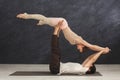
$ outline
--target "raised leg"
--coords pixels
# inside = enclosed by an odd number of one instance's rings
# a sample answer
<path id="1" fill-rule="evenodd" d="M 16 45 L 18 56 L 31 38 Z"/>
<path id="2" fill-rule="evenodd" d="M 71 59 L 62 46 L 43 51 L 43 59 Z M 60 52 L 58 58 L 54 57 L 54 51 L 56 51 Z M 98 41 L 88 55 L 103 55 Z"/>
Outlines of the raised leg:
<path id="1" fill-rule="evenodd" d="M 41 14 L 33 14 L 21 13 L 22 14 L 18 14 L 17 17 L 17 18 L 26 19 L 30 19 L 39 20 L 39 23 L 36 25 L 42 25 L 51 23 L 50 22 L 50 20 L 48 18 Z"/>
<path id="2" fill-rule="evenodd" d="M 57 24 L 61 21 L 63 21 L 61 25 L 58 26 L 62 29 L 63 29 L 67 27 L 68 27 L 68 23 L 67 22 L 64 18 L 60 17 L 47 17 L 41 14 L 32 14 L 24 13 L 20 13 L 22 14 L 19 14 L 15 17 L 19 18 L 24 19 L 32 19 L 39 20 L 38 24 L 36 25 L 45 25 L 46 24 L 52 27 L 56 27 Z"/>
<path id="3" fill-rule="evenodd" d="M 45 15 L 37 14 L 30 14 L 26 13 L 22 13 L 20 14 L 19 15 L 18 13 L 17 18 L 28 19 L 43 20 L 47 18 L 48 17 L 43 16 Z"/>
<path id="4" fill-rule="evenodd" d="M 60 30 L 59 27 L 56 26 L 53 33 L 52 38 L 51 51 L 51 58 L 49 68 L 50 68 L 50 72 L 54 74 L 55 74 L 59 73 L 60 63 L 60 55 L 61 57 L 60 52 L 59 45 L 59 41 L 58 37 L 59 39 L 59 34 Z"/>

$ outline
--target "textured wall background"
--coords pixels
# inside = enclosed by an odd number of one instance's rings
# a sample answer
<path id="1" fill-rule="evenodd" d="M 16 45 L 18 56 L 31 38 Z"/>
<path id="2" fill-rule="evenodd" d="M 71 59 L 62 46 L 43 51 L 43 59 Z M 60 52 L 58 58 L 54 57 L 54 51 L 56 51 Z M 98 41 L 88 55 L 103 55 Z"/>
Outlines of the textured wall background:
<path id="1" fill-rule="evenodd" d="M 51 17 L 62 17 L 66 18 L 72 30 L 76 33 L 81 36 L 87 41 L 93 44 L 96 44 L 104 47 L 109 46 L 112 50 L 109 54 L 102 56 L 101 57 L 97 62 L 98 63 L 120 63 L 120 58 L 119 60 L 120 52 L 120 0 L 0 0 L 0 63 L 48 63 L 50 58 L 50 42 L 53 29 L 48 26 L 41 26 L 39 27 L 36 25 L 38 21 L 34 20 L 27 20 L 17 19 L 16 16 L 19 13 L 27 12 L 28 13 L 38 13 Z M 69 61 L 76 62 L 82 62 L 88 55 L 94 53 L 91 51 L 87 51 L 86 53 L 80 54 L 77 50 L 75 46 L 71 46 L 64 38 L 62 33 L 61 32 L 60 39 L 60 43 L 62 55 L 62 61 L 65 62 Z"/>

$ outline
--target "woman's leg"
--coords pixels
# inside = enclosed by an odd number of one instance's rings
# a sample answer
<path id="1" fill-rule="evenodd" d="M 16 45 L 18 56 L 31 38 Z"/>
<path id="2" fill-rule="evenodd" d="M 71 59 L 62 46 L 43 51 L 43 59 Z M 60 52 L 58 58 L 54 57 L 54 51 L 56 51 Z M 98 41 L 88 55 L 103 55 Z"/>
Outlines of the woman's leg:
<path id="1" fill-rule="evenodd" d="M 45 15 L 39 14 L 32 14 L 24 13 L 20 13 L 22 14 L 18 14 L 17 17 L 17 18 L 26 19 L 31 19 L 38 20 L 40 21 L 36 24 L 39 25 L 45 25 L 46 24 L 52 27 L 56 27 L 56 26 L 60 21 L 64 20 L 64 21 L 61 26 L 60 28 L 65 28 L 63 27 L 68 25 L 66 20 L 63 18 L 52 17 L 52 18 L 44 16 Z"/>
<path id="2" fill-rule="evenodd" d="M 18 13 L 17 18 L 28 19 L 43 20 L 47 18 L 48 17 L 43 16 L 45 15 L 37 14 L 30 14 L 26 13 L 22 13 L 20 14 L 19 15 Z"/>
<path id="3" fill-rule="evenodd" d="M 32 19 L 40 21 L 36 24 L 39 25 L 45 25 L 45 24 L 49 25 L 50 24 L 50 20 L 45 16 L 41 14 L 33 14 L 21 13 L 22 14 L 18 14 L 17 17 L 17 18 L 26 19 Z M 51 27 L 53 27 L 52 25 Z"/>

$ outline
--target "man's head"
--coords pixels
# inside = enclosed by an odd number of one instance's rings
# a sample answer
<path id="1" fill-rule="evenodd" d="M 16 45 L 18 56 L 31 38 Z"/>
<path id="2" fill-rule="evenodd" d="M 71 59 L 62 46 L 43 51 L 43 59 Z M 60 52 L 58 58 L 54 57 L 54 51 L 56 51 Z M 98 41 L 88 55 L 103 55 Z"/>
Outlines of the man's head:
<path id="1" fill-rule="evenodd" d="M 96 68 L 94 64 L 93 64 L 86 73 L 87 74 L 94 74 L 96 72 Z"/>

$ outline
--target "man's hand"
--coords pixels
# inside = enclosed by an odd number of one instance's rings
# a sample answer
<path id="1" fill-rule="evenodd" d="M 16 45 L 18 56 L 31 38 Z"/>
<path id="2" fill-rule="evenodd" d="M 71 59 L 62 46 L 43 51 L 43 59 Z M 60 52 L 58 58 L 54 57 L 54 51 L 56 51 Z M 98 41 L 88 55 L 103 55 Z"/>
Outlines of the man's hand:
<path id="1" fill-rule="evenodd" d="M 26 13 L 21 13 L 23 14 L 19 14 L 16 16 L 17 18 L 26 19 L 28 18 L 28 14 Z"/>

